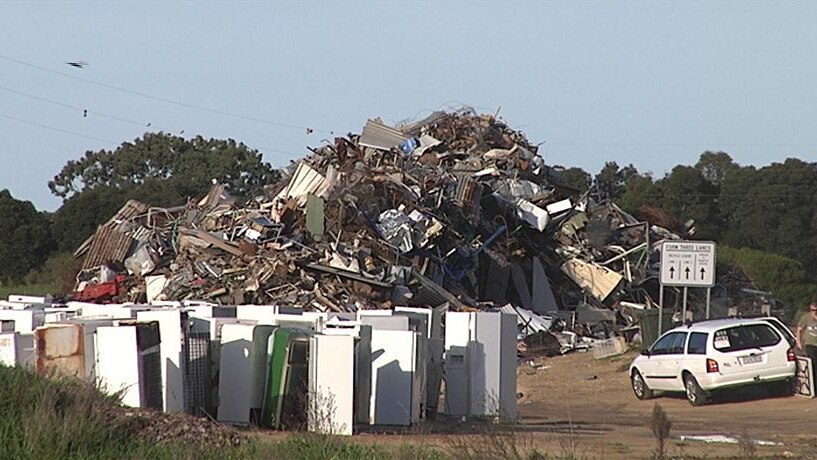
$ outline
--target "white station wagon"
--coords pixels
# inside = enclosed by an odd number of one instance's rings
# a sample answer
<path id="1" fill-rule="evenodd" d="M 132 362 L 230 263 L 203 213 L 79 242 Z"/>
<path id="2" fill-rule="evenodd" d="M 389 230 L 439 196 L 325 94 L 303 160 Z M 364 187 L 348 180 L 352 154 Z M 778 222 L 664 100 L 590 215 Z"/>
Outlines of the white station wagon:
<path id="1" fill-rule="evenodd" d="M 765 384 L 775 395 L 791 394 L 796 367 L 796 360 L 790 331 L 775 318 L 755 318 L 751 319 L 725 319 L 704 321 L 680 326 L 664 333 L 653 345 L 634 360 L 630 367 L 630 374 L 633 391 L 639 399 L 651 398 L 655 391 L 684 392 L 692 405 L 707 404 L 713 391 L 748 385 Z"/>

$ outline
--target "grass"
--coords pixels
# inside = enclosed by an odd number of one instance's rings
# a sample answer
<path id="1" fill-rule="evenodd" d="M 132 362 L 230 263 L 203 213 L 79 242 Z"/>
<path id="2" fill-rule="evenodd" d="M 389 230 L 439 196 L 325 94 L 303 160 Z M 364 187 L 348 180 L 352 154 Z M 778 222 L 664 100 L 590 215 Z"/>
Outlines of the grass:
<path id="1" fill-rule="evenodd" d="M 234 449 L 222 451 L 205 450 L 176 442 L 160 443 L 151 443 L 141 440 L 121 423 L 117 423 L 114 415 L 119 406 L 115 397 L 105 396 L 89 383 L 66 379 L 47 378 L 24 369 L 0 366 L 0 455 L 2 459 L 150 459 L 246 458 L 246 449 Z"/>
<path id="2" fill-rule="evenodd" d="M 55 294 L 60 292 L 60 284 L 56 282 L 52 283 L 43 283 L 21 284 L 0 284 L 0 300 L 6 300 L 10 294 L 19 294 L 33 296 L 43 296 L 49 294 Z"/>
<path id="3" fill-rule="evenodd" d="M 106 396 L 90 383 L 67 378 L 47 377 L 18 367 L 12 368 L 0 366 L 0 459 L 31 460 L 64 459 L 155 459 L 160 460 L 215 459 L 360 460 L 388 459 L 411 460 L 506 459 L 521 460 L 578 459 L 574 449 L 564 449 L 556 455 L 541 452 L 533 448 L 529 438 L 508 426 L 498 426 L 488 423 L 483 433 L 447 439 L 440 445 L 421 443 L 378 444 L 355 442 L 353 438 L 305 433 L 294 433 L 278 440 L 260 440 L 252 438 L 239 447 L 215 448 L 204 443 L 175 440 L 148 443 L 124 420 L 117 396 Z"/>

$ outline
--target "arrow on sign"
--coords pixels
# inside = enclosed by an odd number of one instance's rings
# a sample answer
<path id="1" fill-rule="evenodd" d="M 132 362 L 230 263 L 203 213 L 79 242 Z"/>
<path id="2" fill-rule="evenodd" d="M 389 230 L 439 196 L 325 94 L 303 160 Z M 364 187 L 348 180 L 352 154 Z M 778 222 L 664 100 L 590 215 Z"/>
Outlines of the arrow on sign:
<path id="1" fill-rule="evenodd" d="M 687 267 L 685 269 L 685 274 L 686 278 L 684 279 L 689 279 L 690 269 L 691 268 Z"/>
<path id="2" fill-rule="evenodd" d="M 674 266 L 671 266 L 669 270 L 670 275 L 670 279 L 672 279 L 674 278 L 674 274 L 675 270 Z"/>
<path id="3" fill-rule="evenodd" d="M 705 272 L 706 272 L 705 268 L 701 268 L 700 272 L 701 274 L 701 279 L 702 281 L 705 277 Z"/>

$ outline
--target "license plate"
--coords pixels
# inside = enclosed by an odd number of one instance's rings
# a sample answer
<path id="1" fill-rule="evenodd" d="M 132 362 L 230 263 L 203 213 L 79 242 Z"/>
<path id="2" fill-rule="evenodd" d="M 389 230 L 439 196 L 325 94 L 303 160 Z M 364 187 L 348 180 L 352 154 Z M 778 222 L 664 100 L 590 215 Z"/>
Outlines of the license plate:
<path id="1" fill-rule="evenodd" d="M 745 364 L 751 364 L 758 363 L 762 362 L 762 356 L 760 355 L 749 355 L 751 356 L 746 356 L 742 358 L 742 363 Z"/>

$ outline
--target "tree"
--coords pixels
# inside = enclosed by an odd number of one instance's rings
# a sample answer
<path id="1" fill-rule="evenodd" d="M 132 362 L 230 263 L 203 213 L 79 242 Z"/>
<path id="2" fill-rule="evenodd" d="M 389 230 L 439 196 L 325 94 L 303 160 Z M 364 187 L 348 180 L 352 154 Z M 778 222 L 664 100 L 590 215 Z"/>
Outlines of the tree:
<path id="1" fill-rule="evenodd" d="M 95 187 L 73 196 L 64 201 L 63 205 L 52 215 L 53 230 L 59 251 L 73 252 L 87 237 L 94 233 L 98 225 L 110 219 L 124 204 L 128 200 L 127 192 L 105 185 Z"/>
<path id="2" fill-rule="evenodd" d="M 590 174 L 578 167 L 573 167 L 569 168 L 564 168 L 560 172 L 566 184 L 582 193 L 589 189 L 592 183 L 592 178 Z"/>
<path id="3" fill-rule="evenodd" d="M 1 190 L 0 195 L 0 213 L 3 217 L 0 222 L 0 281 L 5 282 L 20 282 L 28 272 L 41 265 L 55 248 L 56 244 L 51 236 L 48 216 L 44 213 L 38 212 L 31 202 L 14 199 L 9 190 Z"/>
<path id="4" fill-rule="evenodd" d="M 720 193 L 720 208 L 728 229 L 724 236 L 725 242 L 736 247 L 748 247 L 781 254 L 801 262 L 807 273 L 814 273 L 817 268 L 817 261 L 814 257 L 817 247 L 817 206 L 817 164 L 790 158 L 781 163 L 775 163 L 757 170 L 753 168 L 740 168 L 725 177 Z"/>
<path id="5" fill-rule="evenodd" d="M 706 151 L 701 154 L 694 168 L 701 172 L 705 180 L 715 186 L 720 186 L 725 178 L 727 174 L 740 168 L 727 153 L 720 151 L 716 152 Z"/>
<path id="6" fill-rule="evenodd" d="M 207 192 L 213 180 L 225 184 L 230 192 L 238 197 L 246 198 L 260 193 L 266 184 L 277 182 L 281 174 L 262 160 L 260 153 L 232 140 L 205 139 L 199 136 L 190 140 L 164 133 L 148 133 L 131 143 L 127 141 L 113 151 L 88 151 L 82 159 L 69 161 L 48 185 L 53 194 L 65 198 L 62 207 L 55 213 L 53 221 L 60 251 L 72 251 L 96 230 L 97 226 L 109 219 L 129 199 L 135 199 L 151 205 L 168 207 L 186 204 L 187 198 L 200 196 Z"/>
<path id="7" fill-rule="evenodd" d="M 619 165 L 614 161 L 612 162 L 606 162 L 604 166 L 595 179 L 596 190 L 600 200 L 611 200 L 615 201 L 624 190 L 624 184 L 619 172 Z"/>
<path id="8" fill-rule="evenodd" d="M 708 182 L 697 168 L 686 166 L 676 166 L 666 177 L 656 182 L 656 205 L 671 213 L 682 222 L 692 218 L 695 222 L 697 229 L 696 237 L 700 239 L 718 239 L 722 229 L 722 223 L 719 215 L 717 187 Z"/>
<path id="9" fill-rule="evenodd" d="M 238 196 L 245 197 L 259 193 L 264 185 L 277 181 L 280 176 L 269 164 L 262 161 L 261 153 L 233 140 L 206 139 L 200 136 L 188 139 L 160 132 L 146 134 L 132 143 L 125 142 L 115 150 L 87 151 L 82 159 L 69 161 L 48 185 L 53 194 L 67 199 L 85 191 L 103 187 L 131 192 L 148 187 L 152 189 L 151 195 L 160 202 L 155 205 L 176 205 L 188 198 L 205 192 L 213 179 L 225 184 L 230 192 Z"/>

